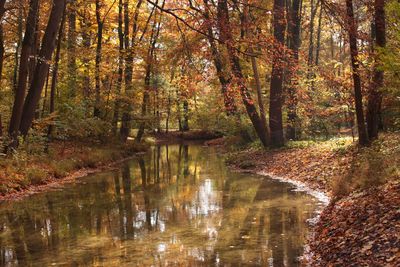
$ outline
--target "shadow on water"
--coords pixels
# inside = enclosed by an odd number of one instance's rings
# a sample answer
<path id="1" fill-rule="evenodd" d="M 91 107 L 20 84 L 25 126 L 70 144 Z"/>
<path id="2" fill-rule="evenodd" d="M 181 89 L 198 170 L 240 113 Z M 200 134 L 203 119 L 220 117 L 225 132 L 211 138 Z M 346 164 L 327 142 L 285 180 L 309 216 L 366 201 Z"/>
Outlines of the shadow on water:
<path id="1" fill-rule="evenodd" d="M 142 266 L 250 266 L 297 266 L 308 232 L 307 219 L 311 218 L 320 206 L 317 200 L 304 193 L 294 191 L 293 185 L 253 175 L 228 172 L 222 159 L 210 148 L 192 145 L 165 145 L 153 147 L 151 152 L 125 163 L 119 170 L 95 175 L 82 179 L 81 183 L 68 186 L 61 190 L 36 195 L 19 202 L 2 203 L 0 207 L 0 266 Z"/>

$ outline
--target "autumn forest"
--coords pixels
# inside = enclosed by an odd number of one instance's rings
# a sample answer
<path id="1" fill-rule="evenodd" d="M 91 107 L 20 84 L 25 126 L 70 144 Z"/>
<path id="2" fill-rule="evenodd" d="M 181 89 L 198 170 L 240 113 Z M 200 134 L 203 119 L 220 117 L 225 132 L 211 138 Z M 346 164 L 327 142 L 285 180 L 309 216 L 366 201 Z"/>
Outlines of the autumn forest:
<path id="1" fill-rule="evenodd" d="M 36 0 L 0 0 L 0 266 L 63 265 L 70 266 L 237 266 L 397 266 L 400 262 L 400 79 L 400 2 L 392 0 Z"/>

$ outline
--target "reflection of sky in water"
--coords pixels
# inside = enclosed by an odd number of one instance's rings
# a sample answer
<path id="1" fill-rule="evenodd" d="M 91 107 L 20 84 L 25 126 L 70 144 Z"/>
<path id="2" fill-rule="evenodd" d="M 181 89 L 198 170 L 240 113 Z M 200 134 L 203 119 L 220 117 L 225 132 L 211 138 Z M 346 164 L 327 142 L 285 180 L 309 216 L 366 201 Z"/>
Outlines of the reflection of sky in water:
<path id="1" fill-rule="evenodd" d="M 213 189 L 212 181 L 209 179 L 207 179 L 199 186 L 198 191 L 196 198 L 192 202 L 191 207 L 189 211 L 192 219 L 200 215 L 208 215 L 219 211 L 221 207 L 219 205 L 218 192 Z"/>
<path id="2" fill-rule="evenodd" d="M 67 186 L 64 190 L 37 195 L 23 201 L 0 207 L 0 266 L 13 266 L 15 262 L 20 262 L 20 266 L 34 265 L 43 266 L 55 265 L 76 266 L 145 266 L 174 265 L 182 266 L 215 265 L 219 266 L 243 264 L 267 266 L 298 266 L 297 257 L 301 255 L 304 242 L 308 230 L 306 221 L 312 217 L 318 205 L 312 197 L 299 192 L 294 192 L 291 185 L 246 174 L 228 173 L 220 158 L 208 149 L 199 147 L 169 146 L 167 158 L 166 147 L 161 147 L 159 155 L 147 155 L 142 159 L 131 161 L 117 173 L 107 173 L 86 178 L 83 184 Z"/>

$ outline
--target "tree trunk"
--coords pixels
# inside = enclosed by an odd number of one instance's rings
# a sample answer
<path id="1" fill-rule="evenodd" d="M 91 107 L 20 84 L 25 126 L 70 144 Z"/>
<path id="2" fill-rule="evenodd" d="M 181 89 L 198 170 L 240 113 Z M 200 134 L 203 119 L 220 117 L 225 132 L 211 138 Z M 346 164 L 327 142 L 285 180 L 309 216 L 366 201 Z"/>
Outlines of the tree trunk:
<path id="1" fill-rule="evenodd" d="M 31 54 L 33 45 L 39 8 L 39 0 L 31 0 L 30 3 L 28 16 L 26 22 L 26 28 L 22 45 L 19 68 L 17 86 L 15 94 L 15 98 L 11 117 L 9 127 L 9 134 L 13 140 L 14 146 L 18 146 L 16 137 L 17 138 L 20 127 L 23 111 L 24 105 L 24 101 L 26 92 L 28 73 L 28 66 L 29 58 Z"/>
<path id="2" fill-rule="evenodd" d="M 64 7 L 64 12 L 63 16 L 59 30 L 57 44 L 56 53 L 55 57 L 53 70 L 52 75 L 52 80 L 50 92 L 50 99 L 49 114 L 52 115 L 55 111 L 55 95 L 57 83 L 59 64 L 60 58 L 61 46 L 63 35 L 64 26 L 66 18 L 66 4 Z M 54 124 L 52 123 L 48 126 L 48 130 L 47 134 L 48 140 L 50 140 L 52 136 L 54 128 Z"/>
<path id="3" fill-rule="evenodd" d="M 293 68 L 296 72 L 299 67 L 299 56 L 300 40 L 301 18 L 301 0 L 293 0 L 292 6 L 290 10 L 290 17 L 288 38 L 290 39 L 289 44 L 289 48 L 292 52 L 292 59 L 291 61 L 294 66 Z M 294 140 L 298 139 L 299 135 L 297 127 L 298 118 L 297 111 L 297 104 L 298 100 L 297 98 L 298 80 L 297 73 L 289 72 L 287 77 L 290 84 L 288 91 L 288 101 L 287 106 L 288 108 L 287 137 L 290 140 Z"/>
<path id="4" fill-rule="evenodd" d="M 50 17 L 45 31 L 39 56 L 42 60 L 38 61 L 35 70 L 34 78 L 25 101 L 21 123 L 20 128 L 20 132 L 26 136 L 32 124 L 36 107 L 40 99 L 41 94 L 49 67 L 49 63 L 52 55 L 54 51 L 56 39 L 60 24 L 63 14 L 64 7 L 66 0 L 59 0 L 53 2 Z"/>
<path id="5" fill-rule="evenodd" d="M 322 26 L 323 10 L 322 3 L 320 6 L 320 10 L 318 22 L 317 35 L 317 43 L 316 50 L 315 61 L 315 65 L 317 66 L 319 65 L 320 53 L 321 34 Z"/>
<path id="6" fill-rule="evenodd" d="M 100 117 L 101 91 L 100 93 L 101 87 L 101 76 L 100 78 L 101 72 L 100 68 L 102 56 L 102 48 L 103 30 L 103 26 L 104 26 L 103 22 L 101 18 L 100 9 L 100 0 L 96 0 L 96 10 L 97 32 L 97 44 L 96 48 L 95 69 L 95 100 L 94 111 L 93 115 L 96 117 Z"/>
<path id="7" fill-rule="evenodd" d="M 222 44 L 226 45 L 233 73 L 242 98 L 243 103 L 246 109 L 248 115 L 258 136 L 264 147 L 267 147 L 269 143 L 267 136 L 267 129 L 263 127 L 261 120 L 248 89 L 244 83 L 244 78 L 241 67 L 239 58 L 237 55 L 237 51 L 233 45 L 233 41 L 232 30 L 230 23 L 229 16 L 228 5 L 226 0 L 218 0 L 218 24 L 220 35 L 220 40 Z"/>
<path id="8" fill-rule="evenodd" d="M 183 114 L 182 131 L 185 132 L 186 132 L 190 130 L 189 123 L 189 104 L 187 99 L 184 99 L 183 104 Z"/>
<path id="9" fill-rule="evenodd" d="M 4 44 L 3 23 L 3 21 L 2 19 L 5 12 L 5 4 L 6 0 L 0 0 L 0 91 L 1 89 L 2 75 L 3 71 L 4 55 L 5 51 Z"/>
<path id="10" fill-rule="evenodd" d="M 154 16 L 154 23 L 152 29 L 152 34 L 151 32 L 149 47 L 147 53 L 147 60 L 145 80 L 145 84 L 144 88 L 142 106 L 141 115 L 143 120 L 140 124 L 138 132 L 136 137 L 134 141 L 138 143 L 142 140 L 146 126 L 146 122 L 148 113 L 148 108 L 150 97 L 150 88 L 151 76 L 153 67 L 154 53 L 158 39 L 160 31 L 162 14 L 161 12 L 158 24 L 157 19 L 156 13 Z M 163 1 L 162 8 L 164 7 L 166 1 Z"/>
<path id="11" fill-rule="evenodd" d="M 135 139 L 135 142 L 140 143 L 143 137 L 146 125 L 147 115 L 147 109 L 150 95 L 149 94 L 150 89 L 151 73 L 151 63 L 149 62 L 148 61 L 146 69 L 145 82 L 144 88 L 142 105 L 141 112 L 142 120 L 143 120 L 140 124 L 139 129 L 137 135 Z"/>
<path id="12" fill-rule="evenodd" d="M 131 102 L 133 90 L 132 82 L 133 76 L 133 57 L 134 55 L 133 50 L 135 46 L 136 37 L 138 29 L 138 25 L 139 13 L 142 2 L 142 0 L 139 0 L 137 3 L 134 15 L 133 24 L 132 36 L 130 45 L 129 36 L 130 21 L 129 16 L 129 0 L 125 0 L 124 5 L 124 18 L 125 24 L 124 33 L 125 51 L 126 55 L 125 60 L 125 92 L 126 98 L 124 102 L 124 111 L 122 116 L 122 120 L 120 132 L 121 140 L 122 142 L 126 142 L 131 130 L 131 120 L 132 104 Z"/>
<path id="13" fill-rule="evenodd" d="M 67 40 L 68 62 L 68 92 L 71 97 L 76 97 L 76 73 L 77 69 L 76 54 L 76 45 L 77 41 L 76 32 L 76 0 L 71 0 L 69 4 L 68 13 L 68 33 Z"/>
<path id="14" fill-rule="evenodd" d="M 1 91 L 2 75 L 3 71 L 4 55 L 5 52 L 4 41 L 3 26 L 0 18 L 0 89 Z"/>
<path id="15" fill-rule="evenodd" d="M 225 110 L 228 116 L 233 115 L 237 113 L 237 109 L 234 97 L 232 91 L 230 90 L 230 86 L 232 78 L 230 73 L 224 68 L 224 64 L 222 58 L 221 52 L 219 50 L 215 41 L 214 33 L 212 27 L 212 22 L 210 17 L 209 10 L 208 0 L 203 0 L 205 6 L 204 17 L 206 21 L 207 31 L 207 36 L 211 51 L 213 60 L 217 73 L 218 78 L 221 85 L 221 91 L 223 95 L 224 100 Z"/>
<path id="16" fill-rule="evenodd" d="M 83 67 L 84 65 L 83 86 L 83 94 L 85 101 L 86 99 L 87 101 L 90 96 L 91 92 L 90 71 L 90 60 L 87 55 L 84 55 L 82 59 Z M 85 50 L 85 51 L 89 51 L 91 46 L 90 24 L 90 22 L 88 22 L 88 18 L 86 18 L 86 12 L 82 17 L 80 21 L 80 25 L 82 30 L 82 44 Z"/>
<path id="17" fill-rule="evenodd" d="M 346 0 L 347 19 L 349 39 L 350 45 L 350 50 L 353 73 L 354 91 L 354 96 L 356 111 L 357 122 L 359 139 L 359 144 L 363 146 L 367 145 L 369 143 L 364 117 L 361 81 L 359 70 L 358 54 L 357 41 L 357 29 L 356 22 L 354 17 L 353 4 L 352 0 Z"/>
<path id="18" fill-rule="evenodd" d="M 19 55 L 22 43 L 23 35 L 23 5 L 22 0 L 19 0 L 18 7 L 17 29 L 17 33 L 18 37 L 17 43 L 15 51 L 15 57 L 14 55 L 15 60 L 13 78 L 13 89 L 15 93 L 16 93 L 18 85 L 18 81 L 19 61 Z"/>
<path id="19" fill-rule="evenodd" d="M 118 11 L 118 30 L 119 48 L 119 52 L 118 73 L 118 78 L 116 90 L 116 98 L 114 110 L 113 123 L 113 134 L 116 135 L 118 126 L 119 117 L 120 105 L 121 107 L 120 95 L 122 87 L 123 75 L 123 60 L 124 62 L 123 56 L 124 44 L 123 23 L 123 14 L 122 16 L 123 8 L 123 4 L 122 0 L 119 0 Z"/>
<path id="20" fill-rule="evenodd" d="M 368 98 L 367 119 L 368 133 L 370 140 L 378 139 L 379 123 L 379 116 L 381 112 L 382 94 L 381 90 L 383 86 L 384 80 L 384 71 L 380 69 L 381 64 L 379 56 L 380 54 L 380 50 L 386 46 L 386 35 L 385 6 L 385 0 L 375 0 L 374 4 L 375 10 L 374 20 L 375 28 L 375 43 L 377 50 L 375 53 L 375 61 L 373 73 L 372 83 L 370 87 Z"/>
<path id="21" fill-rule="evenodd" d="M 271 146 L 276 147 L 280 147 L 284 145 L 284 140 L 282 116 L 282 110 L 283 98 L 282 94 L 283 82 L 283 66 L 282 53 L 278 52 L 284 50 L 285 31 L 284 0 L 274 0 L 273 17 L 274 41 L 275 51 L 274 55 L 271 75 L 270 96 L 270 103 L 269 116 L 270 124 Z"/>

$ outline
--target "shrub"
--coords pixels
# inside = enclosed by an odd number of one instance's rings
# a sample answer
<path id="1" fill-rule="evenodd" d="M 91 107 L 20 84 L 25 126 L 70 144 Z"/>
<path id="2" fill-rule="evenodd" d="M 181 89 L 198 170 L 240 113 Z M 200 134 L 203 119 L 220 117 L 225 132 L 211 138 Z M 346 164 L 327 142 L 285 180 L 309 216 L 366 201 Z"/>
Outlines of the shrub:
<path id="1" fill-rule="evenodd" d="M 35 168 L 27 168 L 25 172 L 25 176 L 28 182 L 33 185 L 38 185 L 43 183 L 46 179 L 48 175 L 47 172 L 41 169 Z"/>

